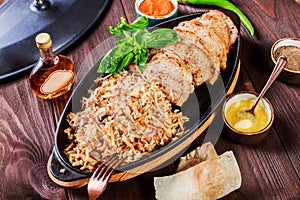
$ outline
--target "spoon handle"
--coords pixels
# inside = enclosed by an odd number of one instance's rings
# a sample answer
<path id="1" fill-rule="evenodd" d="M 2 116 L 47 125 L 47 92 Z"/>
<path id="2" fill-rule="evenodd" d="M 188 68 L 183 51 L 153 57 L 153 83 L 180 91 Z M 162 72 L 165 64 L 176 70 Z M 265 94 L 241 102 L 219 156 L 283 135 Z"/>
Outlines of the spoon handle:
<path id="1" fill-rule="evenodd" d="M 259 95 L 256 99 L 252 108 L 255 108 L 259 101 L 264 95 L 268 89 L 272 84 L 281 72 L 283 68 L 284 68 L 288 61 L 286 56 L 280 56 L 277 61 L 275 66 L 267 82 Z"/>

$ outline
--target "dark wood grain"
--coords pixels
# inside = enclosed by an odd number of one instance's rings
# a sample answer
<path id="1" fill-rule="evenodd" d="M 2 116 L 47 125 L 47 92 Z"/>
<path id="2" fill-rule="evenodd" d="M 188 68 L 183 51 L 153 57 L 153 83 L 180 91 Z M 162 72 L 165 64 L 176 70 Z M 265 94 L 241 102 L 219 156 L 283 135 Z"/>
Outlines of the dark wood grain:
<path id="1" fill-rule="evenodd" d="M 0 168 L 1 172 L 0 177 L 0 199 L 72 199 L 76 200 L 87 199 L 86 187 L 75 189 L 66 189 L 54 184 L 47 175 L 46 164 L 54 145 L 55 130 L 62 111 L 72 92 L 53 100 L 47 101 L 37 98 L 31 91 L 28 84 L 28 74 L 25 74 L 14 81 L 0 85 Z M 300 199 L 300 137 L 299 133 L 300 113 L 300 87 L 286 84 L 276 80 L 266 95 L 273 105 L 275 110 L 275 119 L 271 132 L 263 142 L 253 145 L 244 145 L 233 143 L 222 134 L 215 146 L 219 154 L 229 150 L 234 152 L 240 167 L 243 180 L 241 188 L 222 199 L 239 199 Z M 243 0 L 232 0 L 251 20 L 255 28 L 255 37 L 250 36 L 245 27 L 241 26 L 242 45 L 240 57 L 241 61 L 241 71 L 235 91 L 247 90 L 259 92 L 267 80 L 273 66 L 270 56 L 270 50 L 272 45 L 277 39 L 287 37 L 300 37 L 300 6 L 293 1 L 275 0 L 255 0 L 251 1 Z M 63 53 L 74 61 L 76 68 L 76 76 L 75 87 L 86 73 L 114 44 L 115 39 L 111 37 L 107 30 L 108 26 L 116 24 L 121 17 L 126 17 L 130 23 L 136 18 L 133 0 L 116 0 L 110 2 L 104 15 L 91 30 L 81 39 Z M 109 184 L 101 199 L 155 199 L 155 193 L 153 183 L 153 177 L 174 174 L 178 164 L 178 160 L 161 169 L 147 173 L 126 181 Z M 207 6 L 190 6 L 180 4 L 179 9 L 179 15 L 200 11 L 204 8 L 214 8 Z M 208 134 L 203 134 L 193 142 L 188 151 L 192 150 L 203 142 Z"/>
<path id="2" fill-rule="evenodd" d="M 53 147 L 54 135 L 55 126 L 53 116 L 51 101 L 43 101 L 35 97 L 29 88 L 26 76 L 24 78 L 16 81 L 12 84 L 7 84 L 1 85 L 0 108 L 0 128 L 1 160 L 1 164 L 0 168 L 3 173 L 1 173 L 1 195 L 3 191 L 6 198 L 17 199 L 21 197 L 37 197 L 39 196 L 32 187 L 30 183 L 30 178 L 27 174 L 37 165 L 45 165 Z"/>

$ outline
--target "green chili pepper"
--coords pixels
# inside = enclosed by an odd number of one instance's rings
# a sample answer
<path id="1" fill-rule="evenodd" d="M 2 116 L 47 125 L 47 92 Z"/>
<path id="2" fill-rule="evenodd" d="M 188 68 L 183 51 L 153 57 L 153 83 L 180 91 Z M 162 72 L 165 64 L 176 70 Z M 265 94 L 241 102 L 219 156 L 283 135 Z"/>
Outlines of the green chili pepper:
<path id="1" fill-rule="evenodd" d="M 230 10 L 236 13 L 239 17 L 242 23 L 248 30 L 253 37 L 254 33 L 254 28 L 251 22 L 250 21 L 242 11 L 232 3 L 226 0 L 178 0 L 179 3 L 196 4 L 200 4 L 217 6 L 225 9 Z"/>

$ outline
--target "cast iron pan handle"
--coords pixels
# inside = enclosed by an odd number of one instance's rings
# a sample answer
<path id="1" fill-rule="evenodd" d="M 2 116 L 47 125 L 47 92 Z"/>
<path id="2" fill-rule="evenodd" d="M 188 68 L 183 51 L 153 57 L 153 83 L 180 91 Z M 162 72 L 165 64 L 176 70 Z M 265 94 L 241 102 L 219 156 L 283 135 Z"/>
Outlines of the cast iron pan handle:
<path id="1" fill-rule="evenodd" d="M 58 156 L 57 157 L 57 152 L 53 148 L 52 154 L 49 159 L 48 169 L 49 171 L 48 172 L 52 180 L 58 184 L 65 187 L 79 187 L 84 185 L 88 182 L 89 176 L 88 174 L 78 173 L 75 171 L 69 168 L 68 166 L 64 165 L 62 161 L 61 162 Z"/>

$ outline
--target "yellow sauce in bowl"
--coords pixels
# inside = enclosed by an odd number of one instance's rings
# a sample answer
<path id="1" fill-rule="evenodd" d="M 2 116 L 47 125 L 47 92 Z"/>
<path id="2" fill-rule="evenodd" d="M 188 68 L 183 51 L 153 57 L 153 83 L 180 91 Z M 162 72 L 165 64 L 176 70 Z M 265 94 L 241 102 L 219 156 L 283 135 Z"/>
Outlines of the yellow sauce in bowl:
<path id="1" fill-rule="evenodd" d="M 225 117 L 230 126 L 238 131 L 243 132 L 241 133 L 249 134 L 261 131 L 263 129 L 268 125 L 268 117 L 267 113 L 265 109 L 262 105 L 258 104 L 255 109 L 254 111 L 254 115 L 246 111 L 250 109 L 254 103 L 254 101 L 249 99 L 250 100 L 238 100 L 238 101 L 231 104 L 227 109 L 225 115 Z"/>

